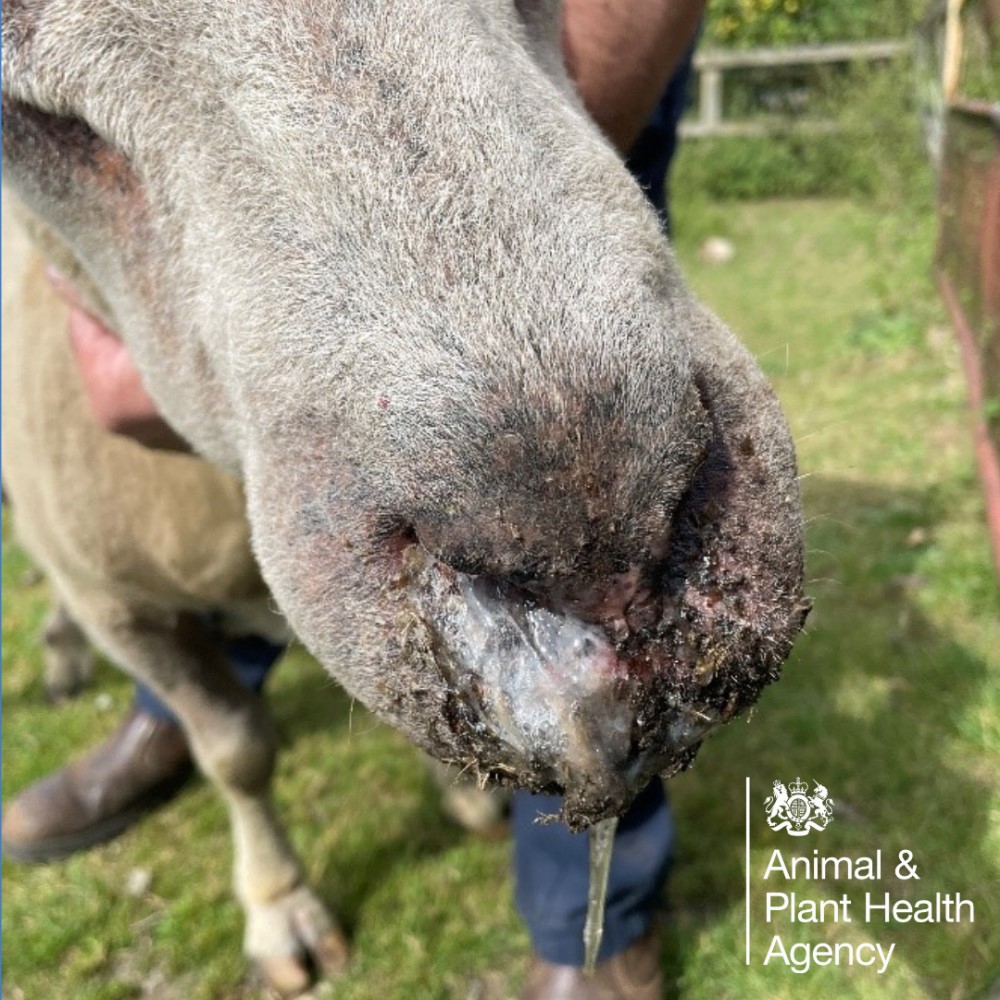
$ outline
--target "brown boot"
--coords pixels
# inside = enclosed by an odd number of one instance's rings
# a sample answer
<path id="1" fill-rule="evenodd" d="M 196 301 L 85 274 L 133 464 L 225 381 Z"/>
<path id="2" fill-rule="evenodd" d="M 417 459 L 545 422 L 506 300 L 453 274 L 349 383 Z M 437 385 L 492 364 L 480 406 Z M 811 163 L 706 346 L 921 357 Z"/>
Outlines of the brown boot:
<path id="1" fill-rule="evenodd" d="M 108 739 L 78 760 L 34 783 L 9 803 L 4 813 L 2 832 L 2 853 L 12 861 L 41 862 L 63 857 L 117 836 L 152 808 L 175 795 L 194 771 L 185 736 L 177 723 L 160 720 L 133 707 L 121 725 Z"/>
<path id="2" fill-rule="evenodd" d="M 659 938 L 654 932 L 650 932 L 627 949 L 598 964 L 593 976 L 586 976 L 581 968 L 553 964 L 535 956 L 529 968 L 520 1000 L 663 1000 L 663 975 L 659 965 Z"/>

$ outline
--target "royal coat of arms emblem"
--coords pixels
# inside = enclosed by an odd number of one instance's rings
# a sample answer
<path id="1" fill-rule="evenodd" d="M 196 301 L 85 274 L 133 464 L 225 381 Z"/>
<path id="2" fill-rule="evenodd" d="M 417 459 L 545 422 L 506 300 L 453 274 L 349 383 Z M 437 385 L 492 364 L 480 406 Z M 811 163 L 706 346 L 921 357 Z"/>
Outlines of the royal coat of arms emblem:
<path id="1" fill-rule="evenodd" d="M 814 789 L 810 792 L 808 783 L 798 777 L 787 785 L 777 779 L 773 783 L 773 794 L 767 797 L 765 804 L 768 826 L 775 831 L 786 830 L 791 836 L 804 836 L 812 830 L 823 830 L 832 821 L 834 804 L 825 786 L 813 781 Z"/>

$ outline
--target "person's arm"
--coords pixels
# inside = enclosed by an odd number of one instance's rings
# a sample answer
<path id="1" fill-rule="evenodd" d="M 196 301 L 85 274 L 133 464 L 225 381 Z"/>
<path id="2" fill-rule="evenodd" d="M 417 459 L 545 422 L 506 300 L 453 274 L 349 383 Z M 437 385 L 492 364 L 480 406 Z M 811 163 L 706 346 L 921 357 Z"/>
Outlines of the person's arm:
<path id="1" fill-rule="evenodd" d="M 706 4 L 704 0 L 565 0 L 563 19 L 563 47 L 567 69 L 589 113 L 623 155 L 629 151 L 653 110 L 696 32 Z"/>
<path id="2" fill-rule="evenodd" d="M 69 322 L 69 336 L 91 414 L 99 425 L 109 431 L 126 436 L 150 448 L 175 451 L 189 451 L 187 443 L 179 437 L 160 415 L 126 346 L 115 333 L 106 327 L 83 307 L 73 286 L 55 269 L 49 268 L 49 281 L 70 307 Z"/>

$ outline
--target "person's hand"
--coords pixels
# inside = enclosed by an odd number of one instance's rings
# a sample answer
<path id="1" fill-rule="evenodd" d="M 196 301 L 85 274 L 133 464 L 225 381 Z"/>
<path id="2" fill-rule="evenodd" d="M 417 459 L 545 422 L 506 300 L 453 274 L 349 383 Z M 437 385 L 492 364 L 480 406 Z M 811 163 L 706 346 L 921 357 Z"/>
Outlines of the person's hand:
<path id="1" fill-rule="evenodd" d="M 181 451 L 189 450 L 187 443 L 175 433 L 162 417 L 147 390 L 126 346 L 119 337 L 83 308 L 74 286 L 55 269 L 49 267 L 48 276 L 53 286 L 70 307 L 69 334 L 73 352 L 83 384 L 90 411 L 97 423 L 106 430 L 126 436 L 150 448 Z"/>

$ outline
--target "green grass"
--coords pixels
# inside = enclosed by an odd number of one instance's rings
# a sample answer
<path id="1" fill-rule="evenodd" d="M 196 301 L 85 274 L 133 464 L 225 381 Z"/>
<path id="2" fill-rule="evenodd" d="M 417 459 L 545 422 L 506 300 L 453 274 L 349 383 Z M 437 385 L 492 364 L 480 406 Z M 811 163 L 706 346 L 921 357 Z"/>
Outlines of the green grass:
<path id="1" fill-rule="evenodd" d="M 957 355 L 929 280 L 933 219 L 834 201 L 678 206 L 679 255 L 694 287 L 739 331 L 774 381 L 797 438 L 810 526 L 808 575 L 816 607 L 782 682 L 768 691 L 750 722 L 738 721 L 707 744 L 694 770 L 672 782 L 679 841 L 664 948 L 671 997 L 687 999 L 826 998 L 932 1000 L 980 997 L 1000 976 L 1000 624 Z M 275 792 L 312 880 L 351 930 L 356 958 L 337 998 L 492 1000 L 517 996 L 529 942 L 514 913 L 508 876 L 509 845 L 475 841 L 446 824 L 416 752 L 344 697 L 302 652 L 295 652 L 274 676 L 270 698 L 285 743 Z M 121 998 L 147 995 L 162 1000 L 254 997 L 240 955 L 241 916 L 229 893 L 229 844 L 223 807 L 202 784 L 112 845 L 50 867 L 3 866 L 4 998 Z M 24 558 L 4 536 L 3 799 L 111 729 L 129 701 L 129 684 L 102 666 L 93 689 L 74 705 L 55 710 L 44 703 L 34 634 L 45 608 L 45 587 L 31 580 Z M 922 880 L 865 887 L 909 896 L 958 891 L 976 902 L 972 925 L 764 925 L 764 891 L 760 876 L 774 846 L 829 855 L 914 850 Z M 815 970 L 805 975 L 761 963 L 774 932 L 791 941 L 895 941 L 895 955 L 884 976 L 860 968 Z M 766 829 L 762 803 L 772 780 L 798 776 L 823 781 L 838 807 L 828 830 L 797 844 Z M 743 777 L 752 778 L 752 967 L 743 966 Z M 725 266 L 703 264 L 696 251 L 708 234 L 732 238 L 737 257 Z M 789 888 L 813 898 L 860 893 L 857 886 L 797 883 Z M 152 872 L 151 890 L 135 899 L 123 887 L 136 866 Z M 96 691 L 111 694 L 111 710 L 97 708 Z"/>

